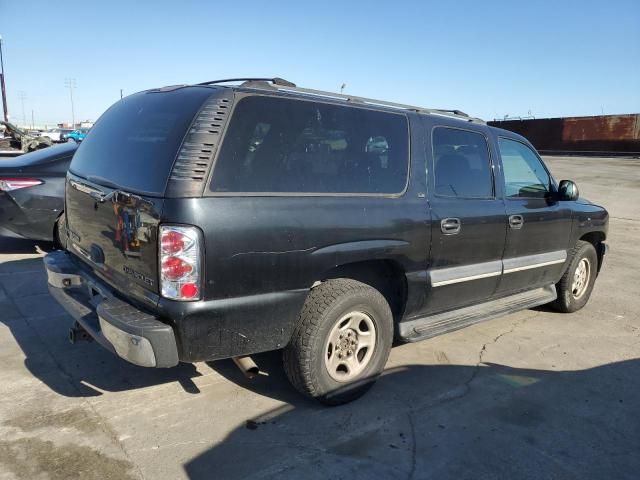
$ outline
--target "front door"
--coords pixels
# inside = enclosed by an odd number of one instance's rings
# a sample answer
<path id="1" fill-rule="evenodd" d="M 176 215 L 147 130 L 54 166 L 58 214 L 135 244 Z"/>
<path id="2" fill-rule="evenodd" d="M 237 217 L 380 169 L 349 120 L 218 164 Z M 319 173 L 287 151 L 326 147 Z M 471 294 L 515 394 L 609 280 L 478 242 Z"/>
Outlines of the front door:
<path id="1" fill-rule="evenodd" d="M 561 202 L 557 200 L 555 183 L 540 158 L 532 148 L 519 140 L 498 136 L 497 143 L 501 158 L 505 203 L 508 220 L 507 237 L 503 262 L 504 273 L 499 288 L 499 294 L 507 294 L 547 285 L 558 281 L 564 271 L 571 229 L 571 211 L 566 202 Z"/>
<path id="2" fill-rule="evenodd" d="M 464 129 L 444 123 L 434 127 L 431 134 L 432 145 L 427 148 L 430 160 L 429 185 L 429 200 L 432 212 L 432 242 L 428 289 L 421 314 L 426 315 L 486 301 L 495 294 L 502 272 L 502 256 L 504 248 L 506 229 L 506 220 L 504 204 L 500 192 L 496 192 L 493 165 L 486 127 L 474 125 Z"/>

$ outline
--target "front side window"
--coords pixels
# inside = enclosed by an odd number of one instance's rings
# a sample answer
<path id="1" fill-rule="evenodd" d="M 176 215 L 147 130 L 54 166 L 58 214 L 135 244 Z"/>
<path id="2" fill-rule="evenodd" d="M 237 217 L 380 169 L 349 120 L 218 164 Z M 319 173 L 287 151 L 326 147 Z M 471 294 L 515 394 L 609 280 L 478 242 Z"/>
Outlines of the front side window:
<path id="1" fill-rule="evenodd" d="M 435 166 L 434 173 L 436 195 L 463 198 L 493 198 L 493 179 L 486 138 L 480 133 L 459 129 L 443 127 L 436 127 L 433 132 L 433 150 Z"/>
<path id="2" fill-rule="evenodd" d="M 317 102 L 258 96 L 250 96 L 241 100 L 236 107 L 215 165 L 211 187 L 212 192 L 239 192 L 343 194 L 355 193 L 376 194 L 396 194 L 403 191 L 407 183 L 409 148 L 407 119 L 404 115 L 357 108 L 332 105 Z"/>
<path id="3" fill-rule="evenodd" d="M 531 198 L 544 198 L 549 192 L 551 188 L 551 180 L 550 176 L 537 155 L 526 145 L 517 141 L 500 137 L 498 142 L 502 161 L 505 183 L 505 196 L 512 198 L 522 197 Z"/>

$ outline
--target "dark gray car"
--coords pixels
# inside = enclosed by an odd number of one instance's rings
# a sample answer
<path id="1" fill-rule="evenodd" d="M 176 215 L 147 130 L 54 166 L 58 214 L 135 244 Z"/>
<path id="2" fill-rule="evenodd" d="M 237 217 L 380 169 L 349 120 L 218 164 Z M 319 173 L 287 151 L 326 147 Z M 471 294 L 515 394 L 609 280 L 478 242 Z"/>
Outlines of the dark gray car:
<path id="1" fill-rule="evenodd" d="M 61 144 L 14 158 L 0 159 L 0 226 L 22 237 L 37 240 L 60 241 L 60 228 L 64 228 L 64 222 L 59 222 L 64 208 L 64 195 L 65 177 L 72 158 L 77 148 L 77 144 Z"/>

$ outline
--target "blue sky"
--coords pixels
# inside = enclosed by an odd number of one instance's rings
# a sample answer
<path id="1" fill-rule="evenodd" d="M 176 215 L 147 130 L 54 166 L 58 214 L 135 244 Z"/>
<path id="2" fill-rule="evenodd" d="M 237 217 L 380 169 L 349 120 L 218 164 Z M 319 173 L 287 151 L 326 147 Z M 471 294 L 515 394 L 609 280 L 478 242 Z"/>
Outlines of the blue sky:
<path id="1" fill-rule="evenodd" d="M 154 1 L 126 2 L 49 2 L 0 0 L 0 32 L 3 42 L 9 108 L 12 119 L 22 122 L 21 90 L 26 95 L 25 108 L 28 118 L 33 110 L 37 123 L 69 121 L 71 116 L 68 90 L 64 86 L 65 78 L 76 78 L 76 119 L 95 119 L 120 96 L 120 88 L 127 94 L 151 87 L 239 76 L 281 76 L 302 86 L 335 91 L 346 82 L 346 93 L 439 108 L 457 108 L 487 119 L 532 114 L 539 117 L 640 112 L 640 0 L 578 1 L 395 1 L 391 2 L 325 1 L 313 3 L 245 0 L 237 2 Z"/>

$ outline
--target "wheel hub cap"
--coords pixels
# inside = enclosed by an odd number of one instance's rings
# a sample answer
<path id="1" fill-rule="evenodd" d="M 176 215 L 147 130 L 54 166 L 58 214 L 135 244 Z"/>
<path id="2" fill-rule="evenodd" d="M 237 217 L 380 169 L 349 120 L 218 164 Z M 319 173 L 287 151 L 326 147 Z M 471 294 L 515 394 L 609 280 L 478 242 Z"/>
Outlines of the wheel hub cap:
<path id="1" fill-rule="evenodd" d="M 370 316 L 362 312 L 353 311 L 343 316 L 336 322 L 327 339 L 325 350 L 325 365 L 330 376 L 335 380 L 341 382 L 353 381 L 364 370 L 371 360 L 375 348 L 376 336 L 375 324 Z"/>
<path id="2" fill-rule="evenodd" d="M 585 258 L 580 260 L 580 261 L 574 273 L 574 276 L 572 284 L 572 293 L 573 297 L 577 299 L 581 297 L 585 292 L 587 288 L 589 282 L 590 274 L 590 265 L 589 261 Z"/>

